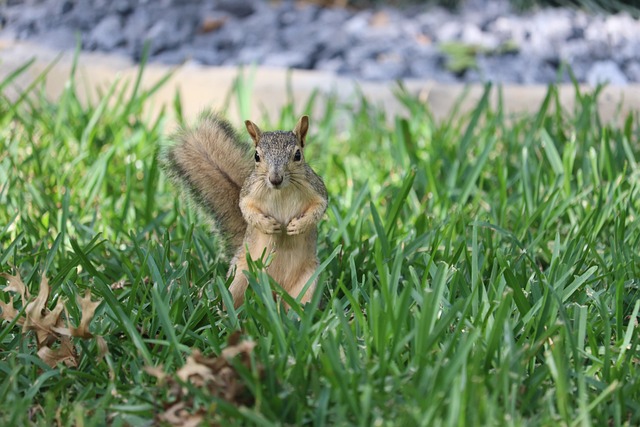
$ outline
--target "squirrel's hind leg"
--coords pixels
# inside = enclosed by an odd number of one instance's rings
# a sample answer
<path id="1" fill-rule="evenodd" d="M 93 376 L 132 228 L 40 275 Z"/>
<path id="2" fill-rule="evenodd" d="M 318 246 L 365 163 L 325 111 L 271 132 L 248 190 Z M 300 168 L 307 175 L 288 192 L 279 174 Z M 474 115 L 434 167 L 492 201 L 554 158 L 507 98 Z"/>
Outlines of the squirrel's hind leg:
<path id="1" fill-rule="evenodd" d="M 234 265 L 233 265 L 229 273 L 231 274 L 235 274 L 234 278 L 229 288 L 229 290 L 232 296 L 235 308 L 238 308 L 244 301 L 245 293 L 248 287 L 248 281 L 243 271 L 248 269 L 248 267 L 239 261 Z"/>
<path id="2" fill-rule="evenodd" d="M 246 290 L 248 286 L 248 282 L 246 278 L 242 272 L 238 272 L 231 285 L 229 290 L 233 298 L 234 304 L 234 308 L 237 308 L 244 303 L 244 297 Z"/>
<path id="3" fill-rule="evenodd" d="M 317 266 L 316 262 L 311 263 L 307 263 L 301 270 L 297 280 L 290 289 L 287 290 L 292 297 L 297 298 L 304 288 L 308 281 L 314 273 Z M 300 299 L 301 304 L 305 304 L 310 301 L 314 293 L 316 287 L 317 279 L 310 284 L 310 285 L 303 296 Z"/>

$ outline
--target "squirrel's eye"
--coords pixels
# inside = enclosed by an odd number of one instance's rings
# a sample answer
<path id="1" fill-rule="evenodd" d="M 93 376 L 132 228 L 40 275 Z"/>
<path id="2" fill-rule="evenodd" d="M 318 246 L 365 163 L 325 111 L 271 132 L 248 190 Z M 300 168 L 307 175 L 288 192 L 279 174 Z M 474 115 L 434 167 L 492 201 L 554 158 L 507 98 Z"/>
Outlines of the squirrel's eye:
<path id="1" fill-rule="evenodd" d="M 256 162 L 260 162 L 260 157 L 257 151 L 256 150 L 255 155 L 254 157 Z"/>
<path id="2" fill-rule="evenodd" d="M 295 152 L 294 159 L 294 161 L 300 161 L 301 159 L 301 153 L 299 149 Z"/>

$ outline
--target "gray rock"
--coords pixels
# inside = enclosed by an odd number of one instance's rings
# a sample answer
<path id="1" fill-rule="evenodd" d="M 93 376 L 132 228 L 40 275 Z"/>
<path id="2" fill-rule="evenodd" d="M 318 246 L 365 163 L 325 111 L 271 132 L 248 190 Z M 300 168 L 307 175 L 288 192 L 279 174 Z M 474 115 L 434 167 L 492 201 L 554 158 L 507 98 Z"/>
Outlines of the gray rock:
<path id="1" fill-rule="evenodd" d="M 490 33 L 484 32 L 477 26 L 472 24 L 469 24 L 464 27 L 460 36 L 461 41 L 466 44 L 475 45 L 481 46 L 490 49 L 496 49 L 500 44 L 499 38 L 495 35 Z"/>
<path id="2" fill-rule="evenodd" d="M 119 17 L 114 15 L 109 15 L 102 20 L 93 30 L 88 37 L 87 47 L 91 49 L 97 49 L 109 51 L 125 43 L 125 38 L 121 21 Z"/>
<path id="3" fill-rule="evenodd" d="M 334 31 L 352 16 L 351 12 L 345 9 L 339 8 L 323 8 L 319 10 L 319 11 L 315 21 L 319 26 L 320 28 L 324 28 L 331 27 Z"/>
<path id="4" fill-rule="evenodd" d="M 159 62 L 172 65 L 176 65 L 185 63 L 189 57 L 189 56 L 185 50 L 170 50 L 161 52 L 153 57 L 153 62 Z"/>
<path id="5" fill-rule="evenodd" d="M 332 37 L 332 33 L 324 31 L 318 31 L 312 26 L 301 24 L 297 24 L 281 29 L 279 36 L 279 41 L 283 48 L 298 50 L 296 47 L 302 45 L 307 46 L 311 46 L 311 50 L 316 50 L 319 45 L 322 44 L 329 43 Z"/>
<path id="6" fill-rule="evenodd" d="M 483 77 L 477 69 L 471 69 L 464 73 L 463 78 L 466 83 L 479 83 L 484 81 Z"/>
<path id="7" fill-rule="evenodd" d="M 361 11 L 354 15 L 345 22 L 342 28 L 344 32 L 348 35 L 353 36 L 358 36 L 364 33 L 368 30 L 369 24 L 369 20 L 372 14 L 370 11 Z"/>
<path id="8" fill-rule="evenodd" d="M 46 7 L 40 6 L 35 6 L 33 7 L 19 7 L 13 11 L 6 11 L 6 16 L 5 20 L 8 26 L 13 27 L 15 33 L 19 39 L 27 39 L 36 36 L 44 30 L 46 30 L 47 17 L 49 16 L 49 12 Z"/>
<path id="9" fill-rule="evenodd" d="M 565 69 L 562 78 L 562 82 L 571 82 L 573 77 L 574 78 L 579 82 L 585 82 L 593 61 L 584 59 L 579 60 L 574 60 L 571 62 L 564 65 L 570 65 L 570 70 L 573 76 L 569 76 L 569 70 Z"/>
<path id="10" fill-rule="evenodd" d="M 281 26 L 284 27 L 291 25 L 295 25 L 299 26 L 307 24 L 312 24 L 318 16 L 320 8 L 317 6 L 309 4 L 298 7 L 293 7 L 293 4 L 289 4 L 285 3 L 282 8 L 279 9 L 280 13 L 278 18 Z"/>
<path id="11" fill-rule="evenodd" d="M 66 0 L 62 2 L 60 6 L 60 12 L 61 14 L 65 14 L 69 12 L 73 9 L 75 3 L 70 0 Z"/>
<path id="12" fill-rule="evenodd" d="M 209 49 L 203 48 L 199 49 L 195 48 L 188 49 L 188 57 L 194 61 L 199 64 L 208 65 L 222 65 L 226 59 L 229 59 L 225 55 L 213 49 Z"/>
<path id="13" fill-rule="evenodd" d="M 341 28 L 333 29 L 330 27 L 323 27 L 318 32 L 317 37 L 320 41 L 316 55 L 319 60 L 327 60 L 339 58 L 344 58 L 347 52 L 352 48 L 353 44 L 352 39 L 342 32 Z"/>
<path id="14" fill-rule="evenodd" d="M 235 22 L 229 22 L 223 27 L 222 31 L 217 32 L 213 35 L 215 48 L 219 50 L 224 51 L 231 55 L 238 51 L 244 46 L 254 46 L 261 45 L 260 38 L 260 33 L 254 32 L 247 32 L 244 27 Z M 267 40 L 266 34 L 262 36 Z"/>
<path id="15" fill-rule="evenodd" d="M 599 84 L 624 85 L 628 84 L 628 80 L 617 64 L 610 60 L 605 61 L 600 61 L 593 64 L 587 73 L 586 80 L 589 85 L 594 87 Z"/>
<path id="16" fill-rule="evenodd" d="M 326 71 L 340 74 L 345 71 L 344 66 L 344 61 L 338 58 L 332 58 L 330 59 L 321 59 L 317 61 L 315 65 L 315 69 L 323 71 Z"/>
<path id="17" fill-rule="evenodd" d="M 443 8 L 439 7 L 430 7 L 425 11 L 414 16 L 414 18 L 423 33 L 428 34 L 435 34 L 438 29 L 445 23 L 453 20 L 450 12 Z"/>
<path id="18" fill-rule="evenodd" d="M 264 58 L 263 65 L 276 67 L 291 68 L 309 68 L 310 64 L 310 59 L 307 53 L 300 51 L 281 51 L 283 52 L 271 53 Z"/>
<path id="19" fill-rule="evenodd" d="M 403 57 L 397 54 L 388 54 L 386 55 L 381 55 L 374 60 L 365 60 L 360 65 L 360 71 L 362 78 L 370 80 L 393 80 L 405 77 L 409 73 Z"/>
<path id="20" fill-rule="evenodd" d="M 554 41 L 565 40 L 572 34 L 573 28 L 571 11 L 567 9 L 547 8 L 534 15 L 530 20 L 532 35 Z"/>
<path id="21" fill-rule="evenodd" d="M 540 82 L 547 83 L 552 83 L 556 81 L 556 73 L 553 67 L 535 58 L 522 57 L 521 55 L 489 56 L 480 55 L 477 59 L 478 68 L 477 73 L 480 78 L 480 81 L 484 81 L 523 84 L 532 84 Z"/>
<path id="22" fill-rule="evenodd" d="M 436 30 L 434 35 L 436 40 L 440 42 L 452 41 L 453 40 L 458 40 L 460 37 L 464 28 L 460 22 L 453 21 L 449 21 L 444 23 Z"/>
<path id="23" fill-rule="evenodd" d="M 121 15 L 127 15 L 133 12 L 135 4 L 130 1 L 126 0 L 114 0 L 112 4 L 112 7 L 114 11 Z"/>
<path id="24" fill-rule="evenodd" d="M 619 47 L 612 49 L 612 55 L 609 57 L 621 65 L 629 61 L 633 61 L 640 58 L 640 40 L 638 41 L 626 41 L 622 43 Z"/>
<path id="25" fill-rule="evenodd" d="M 238 63 L 243 65 L 250 64 L 259 64 L 263 62 L 268 53 L 266 46 L 247 46 L 239 50 L 238 54 L 236 59 Z"/>
<path id="26" fill-rule="evenodd" d="M 74 7 L 67 13 L 63 14 L 61 20 L 61 25 L 66 25 L 78 30 L 90 32 L 104 18 L 106 14 L 105 10 L 93 7 L 90 1 L 80 1 L 74 3 Z"/>
<path id="27" fill-rule="evenodd" d="M 124 25 L 123 34 L 126 40 L 126 44 L 133 50 L 134 47 L 139 44 L 143 34 L 147 31 L 151 24 L 151 17 L 149 13 L 141 8 L 137 8 L 132 14 L 127 17 Z"/>
<path id="28" fill-rule="evenodd" d="M 168 19 L 163 19 L 155 23 L 147 30 L 142 39 L 137 41 L 136 50 L 139 55 L 145 42 L 149 43 L 149 54 L 154 55 L 164 51 L 175 49 L 189 40 L 192 35 L 193 28 L 187 25 L 179 25 L 177 21 Z"/>
<path id="29" fill-rule="evenodd" d="M 521 18 L 516 16 L 503 16 L 498 17 L 486 26 L 486 30 L 502 40 L 509 40 L 515 42 L 519 47 L 527 44 L 530 37 L 531 31 Z"/>
<path id="30" fill-rule="evenodd" d="M 242 20 L 230 20 L 225 26 L 225 31 L 230 31 L 238 34 L 233 36 L 237 43 L 244 45 L 253 45 L 264 44 L 268 48 L 278 44 L 279 37 L 278 12 L 272 8 L 266 8 L 266 9 L 252 15 Z M 247 29 L 257 29 L 247 31 Z"/>
<path id="31" fill-rule="evenodd" d="M 585 40 L 580 38 L 581 39 L 571 39 L 560 45 L 558 49 L 559 57 L 562 61 L 571 63 L 575 61 L 586 61 L 591 62 L 597 60 L 604 60 L 611 57 L 611 48 L 605 43 L 590 43 Z"/>
<path id="32" fill-rule="evenodd" d="M 33 39 L 37 42 L 56 49 L 67 50 L 71 50 L 76 48 L 78 39 L 80 33 L 64 26 L 39 35 Z"/>
<path id="33" fill-rule="evenodd" d="M 629 63 L 625 68 L 625 73 L 629 80 L 630 81 L 636 83 L 640 82 L 640 62 L 636 61 Z"/>
<path id="34" fill-rule="evenodd" d="M 616 47 L 621 45 L 625 42 L 632 41 L 636 41 L 640 40 L 640 22 L 627 14 L 618 14 L 605 17 L 604 25 L 605 37 L 610 41 L 611 45 Z"/>
<path id="35" fill-rule="evenodd" d="M 608 80 L 615 84 L 640 80 L 640 21 L 627 14 L 597 15 L 570 8 L 538 8 L 523 13 L 512 10 L 510 0 L 464 0 L 457 12 L 419 3 L 400 9 L 383 6 L 366 10 L 320 7 L 304 2 L 266 2 L 262 0 L 70 0 L 0 0 L 0 37 L 32 39 L 64 49 L 74 49 L 76 34 L 80 34 L 85 48 L 127 54 L 139 60 L 145 40 L 150 41 L 153 60 L 171 63 L 190 61 L 194 64 L 229 65 L 261 63 L 286 67 L 316 68 L 367 79 L 391 79 L 405 77 L 432 78 L 439 81 L 450 81 L 454 77 L 443 68 L 438 43 L 453 41 L 495 49 L 507 41 L 515 42 L 519 50 L 519 55 L 478 57 L 478 69 L 456 77 L 459 81 L 501 81 L 519 83 L 546 83 L 554 81 L 562 63 L 569 63 L 580 82 Z M 224 16 L 224 26 L 201 34 L 203 16 Z"/>
<path id="36" fill-rule="evenodd" d="M 256 9 L 256 2 L 252 0 L 219 0 L 216 5 L 217 10 L 225 12 L 239 18 L 243 18 L 253 14 Z"/>
<path id="37" fill-rule="evenodd" d="M 454 83 L 459 80 L 454 75 L 443 68 L 440 60 L 436 57 L 430 58 L 423 57 L 419 58 L 415 58 L 408 61 L 409 77 L 423 79 L 427 79 L 445 83 Z"/>
<path id="38" fill-rule="evenodd" d="M 373 60 L 375 63 L 375 57 L 383 51 L 383 47 L 378 45 L 366 44 L 358 44 L 353 46 L 344 52 L 345 65 L 351 69 L 359 69 L 363 62 Z"/>
<path id="39" fill-rule="evenodd" d="M 161 51 L 178 46 L 179 41 L 175 36 L 175 31 L 177 30 L 175 22 L 166 20 L 162 20 L 152 25 L 147 31 L 145 38 L 150 44 L 149 50 L 152 55 Z"/>

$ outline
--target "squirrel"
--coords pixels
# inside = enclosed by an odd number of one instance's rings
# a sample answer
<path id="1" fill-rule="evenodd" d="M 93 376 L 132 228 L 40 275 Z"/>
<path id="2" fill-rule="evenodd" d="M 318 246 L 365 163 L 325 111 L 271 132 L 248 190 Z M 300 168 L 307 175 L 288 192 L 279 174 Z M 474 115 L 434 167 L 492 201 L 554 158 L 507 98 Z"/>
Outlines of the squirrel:
<path id="1" fill-rule="evenodd" d="M 243 272 L 248 270 L 246 250 L 253 260 L 260 258 L 265 252 L 274 256 L 265 270 L 293 297 L 297 298 L 319 264 L 316 252 L 317 238 L 317 224 L 326 211 L 328 197 L 324 182 L 305 161 L 304 151 L 309 123 L 308 116 L 302 116 L 292 131 L 275 131 L 263 132 L 250 120 L 245 121 L 246 128 L 253 141 L 255 150 L 243 142 L 229 122 L 212 113 L 204 113 L 195 127 L 181 129 L 171 138 L 175 144 L 164 147 L 161 153 L 161 163 L 168 176 L 178 185 L 186 189 L 195 203 L 209 214 L 225 242 L 225 251 L 234 253 L 227 276 L 235 275 L 229 289 L 236 309 L 243 303 L 248 282 Z M 316 285 L 315 280 L 300 299 L 303 304 L 311 299 Z"/>

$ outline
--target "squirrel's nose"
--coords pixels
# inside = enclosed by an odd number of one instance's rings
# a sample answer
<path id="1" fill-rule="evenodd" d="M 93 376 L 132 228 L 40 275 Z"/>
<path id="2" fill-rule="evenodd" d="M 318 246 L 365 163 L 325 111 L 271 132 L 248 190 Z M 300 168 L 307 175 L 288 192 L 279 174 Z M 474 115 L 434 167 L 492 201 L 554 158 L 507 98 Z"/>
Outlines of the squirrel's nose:
<path id="1" fill-rule="evenodd" d="M 269 178 L 270 183 L 276 187 L 283 183 L 283 176 L 279 175 L 270 175 Z"/>

